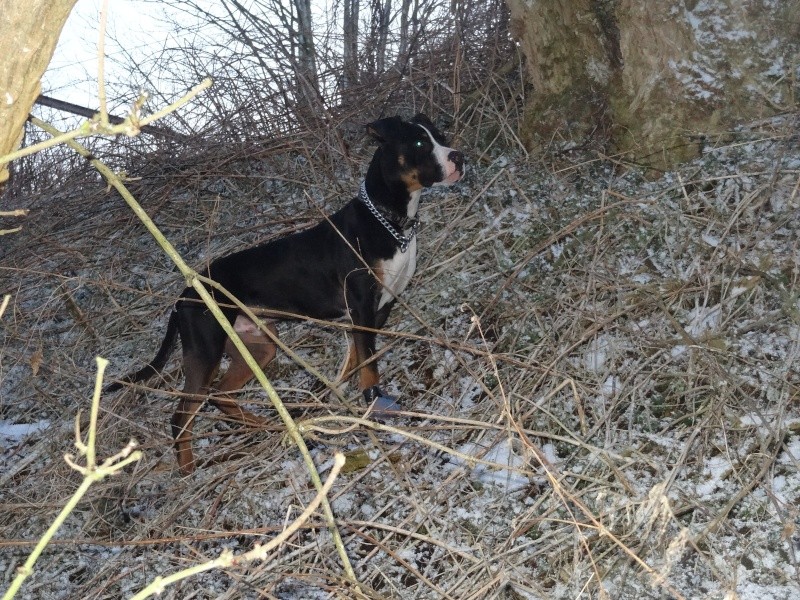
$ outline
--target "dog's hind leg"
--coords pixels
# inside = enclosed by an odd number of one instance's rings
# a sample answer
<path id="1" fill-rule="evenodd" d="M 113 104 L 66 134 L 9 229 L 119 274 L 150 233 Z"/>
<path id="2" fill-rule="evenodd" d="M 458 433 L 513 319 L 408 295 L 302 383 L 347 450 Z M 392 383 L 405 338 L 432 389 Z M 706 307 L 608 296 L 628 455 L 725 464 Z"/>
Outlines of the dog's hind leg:
<path id="1" fill-rule="evenodd" d="M 209 358 L 185 353 L 183 362 L 185 377 L 185 382 L 181 399 L 171 421 L 171 428 L 177 454 L 179 469 L 184 475 L 192 472 L 195 466 L 192 450 L 192 432 L 195 419 L 205 400 L 210 383 L 218 369 L 219 359 L 209 360 Z"/>
<path id="2" fill-rule="evenodd" d="M 187 311 L 185 325 L 181 331 L 184 348 L 183 360 L 185 379 L 183 394 L 171 422 L 180 471 L 184 474 L 190 474 L 195 468 L 192 449 L 192 433 L 195 418 L 206 399 L 232 419 L 249 426 L 262 426 L 266 419 L 253 414 L 239 406 L 237 402 L 224 394 L 242 387 L 253 376 L 252 372 L 230 341 L 207 313 L 191 312 Z M 262 369 L 275 356 L 276 350 L 274 343 L 250 322 L 242 327 L 238 320 L 235 328 Z M 218 368 L 224 348 L 232 359 L 229 368 L 216 387 L 222 395 L 209 395 L 210 387 Z M 275 333 L 274 327 L 269 325 L 271 331 Z"/>
<path id="3" fill-rule="evenodd" d="M 180 303 L 177 307 L 177 317 L 183 352 L 183 367 L 185 380 L 181 398 L 171 420 L 171 429 L 177 453 L 179 469 L 184 474 L 190 474 L 195 468 L 192 450 L 192 434 L 195 418 L 207 398 L 210 386 L 218 370 L 225 343 L 225 333 L 211 313 L 200 304 Z"/>
<path id="4" fill-rule="evenodd" d="M 211 396 L 210 402 L 234 420 L 245 425 L 255 427 L 265 425 L 266 419 L 250 412 L 243 408 L 233 399 L 225 394 L 240 389 L 253 377 L 253 373 L 229 338 L 225 345 L 225 351 L 232 361 L 216 388 L 221 395 Z M 236 322 L 237 332 L 259 366 L 262 370 L 276 355 L 276 346 L 269 337 L 248 320 L 241 317 Z M 267 323 L 267 327 L 274 336 L 278 334 L 273 324 Z"/>

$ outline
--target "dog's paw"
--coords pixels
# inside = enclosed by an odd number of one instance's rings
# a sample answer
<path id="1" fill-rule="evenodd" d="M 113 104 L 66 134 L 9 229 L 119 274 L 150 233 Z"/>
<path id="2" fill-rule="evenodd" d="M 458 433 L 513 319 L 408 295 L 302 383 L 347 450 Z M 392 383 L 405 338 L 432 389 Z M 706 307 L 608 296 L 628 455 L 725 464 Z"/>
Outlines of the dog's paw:
<path id="1" fill-rule="evenodd" d="M 369 409 L 370 413 L 380 416 L 400 411 L 402 409 L 397 398 L 382 391 L 380 387 L 376 385 L 369 388 L 363 392 L 366 402 L 370 407 Z"/>

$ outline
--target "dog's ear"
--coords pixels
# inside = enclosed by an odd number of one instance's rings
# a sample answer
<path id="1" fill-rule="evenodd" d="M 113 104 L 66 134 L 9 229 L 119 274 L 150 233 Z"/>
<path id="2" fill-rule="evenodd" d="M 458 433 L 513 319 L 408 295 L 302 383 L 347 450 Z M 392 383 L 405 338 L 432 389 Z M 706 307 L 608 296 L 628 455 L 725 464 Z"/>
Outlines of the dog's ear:
<path id="1" fill-rule="evenodd" d="M 371 123 L 366 126 L 367 132 L 377 141 L 381 144 L 385 143 L 390 140 L 395 139 L 398 135 L 402 121 L 398 116 L 380 119 Z"/>
<path id="2" fill-rule="evenodd" d="M 412 118 L 411 122 L 418 124 L 423 126 L 429 130 L 434 131 L 439 131 L 434 124 L 427 115 L 422 113 L 418 113 Z"/>

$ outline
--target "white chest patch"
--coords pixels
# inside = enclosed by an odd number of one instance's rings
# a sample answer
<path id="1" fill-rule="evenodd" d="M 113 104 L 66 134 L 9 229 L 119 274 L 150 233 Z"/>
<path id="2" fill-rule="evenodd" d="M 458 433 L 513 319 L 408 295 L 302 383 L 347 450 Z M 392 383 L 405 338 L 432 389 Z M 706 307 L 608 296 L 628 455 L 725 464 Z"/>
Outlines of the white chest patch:
<path id="1" fill-rule="evenodd" d="M 402 293 L 409 283 L 416 269 L 417 247 L 416 235 L 410 242 L 408 247 L 405 253 L 401 253 L 399 249 L 391 259 L 385 260 L 377 267 L 382 274 L 383 290 L 380 298 L 378 307 L 379 309 L 389 302 L 396 296 Z"/>

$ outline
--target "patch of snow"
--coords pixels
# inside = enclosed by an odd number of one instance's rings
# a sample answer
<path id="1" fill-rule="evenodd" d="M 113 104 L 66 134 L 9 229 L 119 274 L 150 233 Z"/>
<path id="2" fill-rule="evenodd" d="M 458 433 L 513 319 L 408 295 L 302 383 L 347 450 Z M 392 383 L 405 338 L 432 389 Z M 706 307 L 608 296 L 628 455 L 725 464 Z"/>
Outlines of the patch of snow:
<path id="1" fill-rule="evenodd" d="M 482 389 L 478 382 L 471 376 L 464 376 L 459 379 L 461 392 L 460 390 L 458 405 L 463 409 L 468 409 L 474 406 L 478 397 L 482 394 Z"/>
<path id="2" fill-rule="evenodd" d="M 612 398 L 618 394 L 620 390 L 621 386 L 621 382 L 617 376 L 609 376 L 603 383 L 600 388 L 600 394 L 604 397 L 608 399 Z"/>
<path id="3" fill-rule="evenodd" d="M 699 337 L 710 331 L 714 330 L 719 326 L 721 315 L 721 305 L 716 305 L 711 307 L 703 306 L 698 306 L 689 312 L 689 322 L 686 328 L 687 333 L 694 338 Z"/>
<path id="4" fill-rule="evenodd" d="M 705 461 L 702 474 L 704 481 L 696 483 L 696 492 L 701 499 L 711 494 L 724 485 L 724 479 L 732 471 L 732 466 L 726 456 L 722 455 L 709 458 Z"/>
<path id="5" fill-rule="evenodd" d="M 588 343 L 586 351 L 584 355 L 584 366 L 588 371 L 596 373 L 603 373 L 607 362 L 608 356 L 612 349 L 611 339 L 608 336 L 602 335 L 594 338 Z"/>
<path id="6" fill-rule="evenodd" d="M 508 492 L 524 489 L 530 485 L 530 479 L 517 471 L 527 467 L 527 461 L 513 450 L 511 439 L 505 439 L 488 449 L 477 443 L 469 442 L 456 449 L 461 453 L 501 465 L 506 465 L 509 469 L 496 469 L 488 465 L 478 464 L 471 471 L 472 477 L 484 484 L 497 486 Z M 451 463 L 458 465 L 463 465 L 464 461 L 458 457 L 451 457 Z"/>
<path id="7" fill-rule="evenodd" d="M 704 232 L 701 237 L 704 242 L 710 246 L 716 248 L 720 244 L 721 240 L 720 238 L 711 234 L 707 232 Z"/>
<path id="8" fill-rule="evenodd" d="M 12 442 L 17 442 L 28 436 L 44 430 L 50 427 L 50 420 L 42 420 L 31 423 L 15 423 L 5 420 L 0 420 L 0 438 L 4 438 Z"/>

